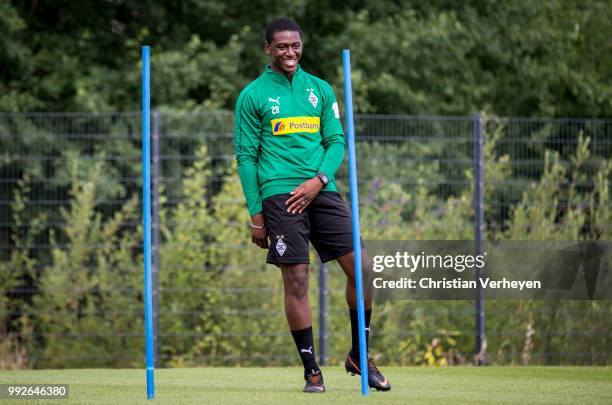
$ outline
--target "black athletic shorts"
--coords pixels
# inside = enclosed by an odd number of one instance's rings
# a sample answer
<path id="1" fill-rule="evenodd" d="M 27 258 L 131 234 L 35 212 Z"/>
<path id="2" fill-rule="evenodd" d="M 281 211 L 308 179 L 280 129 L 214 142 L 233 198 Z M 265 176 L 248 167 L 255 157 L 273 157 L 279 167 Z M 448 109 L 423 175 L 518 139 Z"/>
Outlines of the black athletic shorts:
<path id="1" fill-rule="evenodd" d="M 270 244 L 267 259 L 267 263 L 279 265 L 309 263 L 309 241 L 311 242 L 319 255 L 322 262 L 330 261 L 353 251 L 352 221 L 350 212 L 345 202 L 337 192 L 320 192 L 303 213 L 290 214 L 287 210 L 286 200 L 290 198 L 290 194 L 279 194 L 264 199 L 262 203 L 264 216 Z"/>

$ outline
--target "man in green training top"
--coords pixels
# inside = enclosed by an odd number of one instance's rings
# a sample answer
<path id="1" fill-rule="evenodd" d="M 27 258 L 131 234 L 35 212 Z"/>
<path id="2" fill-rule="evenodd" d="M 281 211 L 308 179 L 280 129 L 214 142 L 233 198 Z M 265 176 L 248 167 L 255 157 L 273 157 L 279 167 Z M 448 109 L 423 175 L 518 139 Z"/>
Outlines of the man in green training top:
<path id="1" fill-rule="evenodd" d="M 304 366 L 305 392 L 324 392 L 325 388 L 321 371 L 316 362 L 313 339 L 311 310 L 308 299 L 309 242 L 313 244 L 323 262 L 336 259 L 347 276 L 346 299 L 349 307 L 352 335 L 352 346 L 345 363 L 346 372 L 360 375 L 353 244 L 351 215 L 344 201 L 336 191 L 335 174 L 343 161 L 345 142 L 335 95 L 328 83 L 303 71 L 298 64 L 302 51 L 302 33 L 297 23 L 289 18 L 281 18 L 270 23 L 265 32 L 265 50 L 271 62 L 264 72 L 241 92 L 235 109 L 235 142 L 238 170 L 251 219 L 252 242 L 262 248 L 268 249 L 267 262 L 280 267 L 284 285 L 286 316 L 298 351 Z M 368 356 L 368 374 L 370 387 L 385 391 L 391 388 L 388 381 L 375 366 L 372 358 Z M 369 330 L 372 303 L 371 298 L 365 300 L 366 336 Z"/>

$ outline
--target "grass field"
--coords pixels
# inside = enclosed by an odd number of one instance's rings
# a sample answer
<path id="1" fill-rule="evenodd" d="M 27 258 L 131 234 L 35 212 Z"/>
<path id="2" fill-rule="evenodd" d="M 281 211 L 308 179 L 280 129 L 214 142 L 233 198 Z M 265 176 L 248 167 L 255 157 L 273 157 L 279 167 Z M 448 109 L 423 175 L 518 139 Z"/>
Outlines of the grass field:
<path id="1" fill-rule="evenodd" d="M 380 403 L 393 404 L 612 404 L 612 367 L 448 367 L 444 368 L 386 367 L 382 369 L 394 386 L 388 393 L 371 392 L 368 397 L 361 397 L 359 376 L 350 377 L 339 367 L 324 367 L 323 371 L 327 390 L 326 394 L 303 394 L 302 369 L 294 368 L 217 368 L 161 369 L 156 371 L 156 403 L 167 404 L 301 404 L 326 403 L 341 404 Z M 70 384 L 70 398 L 66 400 L 48 400 L 43 403 L 128 404 L 152 403 L 146 399 L 144 370 L 128 369 L 72 369 L 63 370 L 0 371 L 0 383 L 32 384 L 37 383 Z M 12 404 L 41 403 L 37 401 L 17 400 Z"/>

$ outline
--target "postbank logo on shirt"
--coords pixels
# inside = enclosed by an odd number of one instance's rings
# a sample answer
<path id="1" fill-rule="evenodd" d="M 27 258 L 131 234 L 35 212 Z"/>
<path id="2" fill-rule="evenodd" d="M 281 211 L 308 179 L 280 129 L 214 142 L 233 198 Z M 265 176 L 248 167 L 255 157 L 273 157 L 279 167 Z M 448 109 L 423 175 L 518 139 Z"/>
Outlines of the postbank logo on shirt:
<path id="1" fill-rule="evenodd" d="M 291 117 L 275 119 L 271 119 L 272 135 L 281 135 L 297 133 L 317 133 L 320 129 L 320 117 L 309 117 L 304 116 L 300 117 Z"/>

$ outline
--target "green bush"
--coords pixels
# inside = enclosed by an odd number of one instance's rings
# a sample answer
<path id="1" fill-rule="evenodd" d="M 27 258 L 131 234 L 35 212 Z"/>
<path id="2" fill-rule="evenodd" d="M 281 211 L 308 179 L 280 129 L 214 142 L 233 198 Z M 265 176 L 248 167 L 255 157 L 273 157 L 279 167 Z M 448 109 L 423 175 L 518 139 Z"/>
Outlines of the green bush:
<path id="1" fill-rule="evenodd" d="M 142 280 L 141 229 L 131 230 L 125 224 L 137 219 L 138 200 L 135 196 L 129 200 L 110 218 L 104 221 L 101 214 L 95 211 L 95 202 L 98 182 L 102 173 L 102 165 L 96 164 L 89 173 L 88 181 L 77 181 L 78 161 L 73 164 L 72 204 L 61 212 L 64 222 L 60 235 L 51 232 L 51 263 L 42 269 L 38 286 L 41 291 L 34 297 L 32 305 L 35 321 L 34 331 L 43 338 L 34 351 L 37 367 L 67 367 L 98 366 L 129 367 L 140 363 L 144 345 L 139 332 L 143 327 Z"/>

